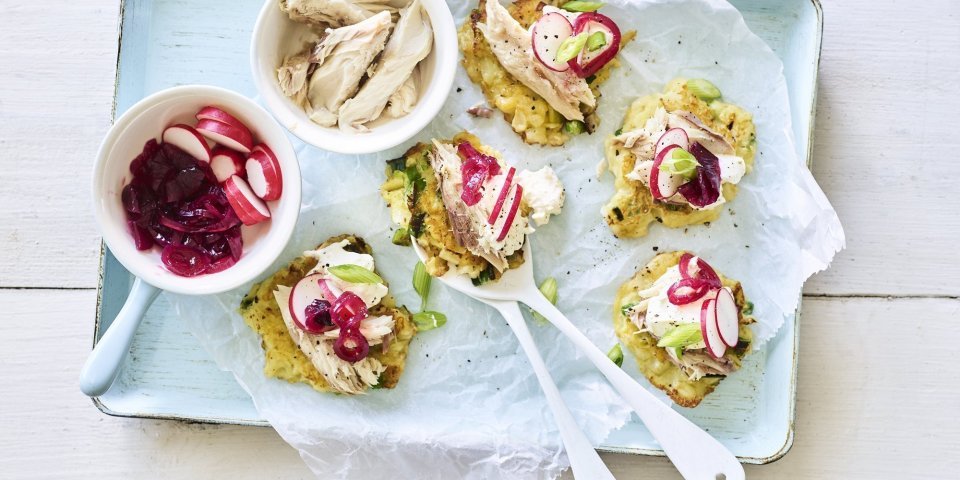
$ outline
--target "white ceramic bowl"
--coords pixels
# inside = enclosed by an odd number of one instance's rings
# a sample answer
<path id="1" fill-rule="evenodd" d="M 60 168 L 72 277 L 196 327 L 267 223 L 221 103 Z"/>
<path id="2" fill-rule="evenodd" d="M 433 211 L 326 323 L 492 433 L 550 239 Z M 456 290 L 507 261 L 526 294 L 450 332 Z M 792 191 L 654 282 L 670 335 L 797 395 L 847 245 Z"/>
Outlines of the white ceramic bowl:
<path id="1" fill-rule="evenodd" d="M 250 53 L 254 81 L 261 98 L 282 125 L 305 142 L 325 150 L 348 154 L 360 154 L 378 152 L 394 147 L 413 137 L 436 117 L 446 100 L 452 87 L 457 66 L 458 48 L 455 22 L 445 0 L 420 0 L 428 15 L 434 32 L 433 50 L 421 63 L 422 86 L 419 100 L 412 112 L 400 118 L 374 122 L 369 133 L 343 133 L 336 127 L 324 127 L 312 122 L 303 110 L 281 92 L 278 84 L 276 71 L 286 58 L 302 51 L 309 41 L 317 38 L 309 26 L 292 21 L 279 9 L 277 0 L 265 0 L 252 34 Z"/>
<path id="2" fill-rule="evenodd" d="M 285 132 L 264 109 L 248 98 L 228 90 L 211 86 L 189 85 L 167 89 L 141 100 L 117 119 L 100 146 L 94 171 L 93 185 L 94 211 L 105 241 L 113 254 L 131 273 L 153 286 L 172 292 L 186 294 L 210 294 L 230 290 L 252 280 L 266 270 L 277 258 L 288 242 L 299 215 L 301 199 L 301 176 L 295 153 Z M 194 114 L 207 104 L 220 107 L 248 126 L 256 139 L 270 147 L 280 162 L 283 180 L 282 197 L 269 203 L 272 220 L 250 227 L 243 226 L 244 252 L 238 263 L 220 272 L 192 277 L 183 277 L 172 273 L 163 266 L 158 247 L 148 251 L 138 251 L 129 232 L 121 200 L 121 190 L 131 179 L 130 164 L 150 138 L 159 140 L 164 127 L 177 123 L 196 124 Z"/>

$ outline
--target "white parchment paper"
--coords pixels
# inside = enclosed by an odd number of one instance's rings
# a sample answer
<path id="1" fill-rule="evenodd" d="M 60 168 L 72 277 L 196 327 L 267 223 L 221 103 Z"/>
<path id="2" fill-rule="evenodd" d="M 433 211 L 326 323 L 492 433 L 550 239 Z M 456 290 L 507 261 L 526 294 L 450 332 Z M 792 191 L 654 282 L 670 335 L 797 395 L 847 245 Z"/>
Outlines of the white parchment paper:
<path id="1" fill-rule="evenodd" d="M 330 236 L 347 232 L 362 235 L 374 248 L 377 265 L 401 303 L 419 305 L 409 281 L 416 258 L 410 249 L 392 245 L 388 211 L 378 194 L 385 161 L 396 157 L 416 141 L 447 137 L 467 129 L 504 154 L 507 161 L 525 169 L 553 165 L 569 192 L 564 212 L 532 236 L 537 277 L 556 276 L 560 286 L 560 308 L 603 350 L 615 344 L 610 307 L 617 287 L 659 251 L 686 249 L 698 252 L 726 275 L 741 280 L 759 321 L 754 330 L 761 343 L 775 335 L 785 318 L 795 312 L 804 280 L 826 267 L 845 242 L 839 219 L 794 149 L 786 86 L 780 60 L 745 24 L 737 10 L 720 0 L 612 0 L 604 12 L 616 19 L 623 30 L 638 30 L 638 38 L 621 53 L 623 64 L 604 87 L 600 104 L 601 128 L 596 134 L 579 136 L 563 148 L 526 147 L 497 113 L 492 119 L 474 119 L 464 111 L 484 98 L 461 69 L 446 107 L 436 121 L 410 143 L 378 155 L 350 156 L 330 154 L 295 141 L 303 173 L 303 206 L 299 226 L 275 269 Z M 265 417 L 320 478 L 515 479 L 555 478 L 567 465 L 553 420 L 527 362 L 503 320 L 494 310 L 434 283 L 429 307 L 449 315 L 447 326 L 418 335 L 413 342 L 406 371 L 398 388 L 356 397 L 319 394 L 308 387 L 265 378 L 259 338 L 235 312 L 249 286 L 215 297 L 171 297 L 180 315 L 222 368 L 232 371 Z M 659 91 L 675 76 L 708 78 L 721 89 L 725 99 L 754 113 L 759 145 L 754 171 L 742 181 L 739 195 L 713 224 L 674 231 L 655 224 L 646 238 L 616 240 L 598 213 L 613 191 L 611 176 L 597 180 L 594 168 L 603 156 L 602 141 L 619 127 L 627 107 L 635 97 Z M 627 421 L 631 412 L 599 375 L 552 327 L 533 327 L 535 338 L 571 410 L 596 444 Z M 449 1 L 455 17 L 462 21 L 475 2 Z"/>

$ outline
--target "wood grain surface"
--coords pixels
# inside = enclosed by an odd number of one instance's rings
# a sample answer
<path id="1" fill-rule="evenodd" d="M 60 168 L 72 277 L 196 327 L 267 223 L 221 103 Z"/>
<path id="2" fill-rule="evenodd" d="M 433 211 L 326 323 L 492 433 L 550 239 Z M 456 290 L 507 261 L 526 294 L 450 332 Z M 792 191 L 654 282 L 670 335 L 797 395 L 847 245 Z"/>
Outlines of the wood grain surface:
<path id="1" fill-rule="evenodd" d="M 825 27 L 814 153 L 814 173 L 843 220 L 849 244 L 830 269 L 807 284 L 802 328 L 795 446 L 785 458 L 771 465 L 746 468 L 750 479 L 955 478 L 960 465 L 960 376 L 955 363 L 960 282 L 953 246 L 960 231 L 957 146 L 952 114 L 960 109 L 955 77 L 960 68 L 960 3 L 946 0 L 924 2 L 922 7 L 905 0 L 824 0 Z M 91 161 L 110 122 L 116 60 L 118 4 L 112 1 L 74 2 L 58 0 L 42 3 L 0 2 L 0 303 L 7 313 L 0 325 L 0 478 L 310 478 L 310 474 L 294 452 L 271 429 L 104 417 L 77 389 L 77 374 L 90 348 L 96 293 L 99 237 L 92 220 L 89 192 Z M 622 455 L 603 455 L 618 478 L 679 478 L 665 459 Z"/>

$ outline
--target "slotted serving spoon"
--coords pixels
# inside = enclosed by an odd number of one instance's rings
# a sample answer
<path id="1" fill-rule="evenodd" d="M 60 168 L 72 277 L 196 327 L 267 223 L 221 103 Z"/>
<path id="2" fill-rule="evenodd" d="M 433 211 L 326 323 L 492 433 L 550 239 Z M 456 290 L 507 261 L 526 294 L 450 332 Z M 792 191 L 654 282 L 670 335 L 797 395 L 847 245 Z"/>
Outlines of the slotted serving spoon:
<path id="1" fill-rule="evenodd" d="M 717 440 L 654 396 L 614 363 L 582 333 L 550 302 L 540 293 L 533 276 L 533 258 L 529 241 L 524 244 L 524 262 L 519 268 L 507 270 L 497 282 L 491 282 L 475 287 L 470 279 L 451 270 L 439 279 L 443 283 L 482 302 L 521 302 L 541 314 L 572 342 L 594 365 L 635 412 L 684 478 L 690 480 L 741 480 L 746 477 L 743 468 L 735 456 Z M 425 253 L 413 238 L 414 249 L 421 260 L 426 261 Z"/>

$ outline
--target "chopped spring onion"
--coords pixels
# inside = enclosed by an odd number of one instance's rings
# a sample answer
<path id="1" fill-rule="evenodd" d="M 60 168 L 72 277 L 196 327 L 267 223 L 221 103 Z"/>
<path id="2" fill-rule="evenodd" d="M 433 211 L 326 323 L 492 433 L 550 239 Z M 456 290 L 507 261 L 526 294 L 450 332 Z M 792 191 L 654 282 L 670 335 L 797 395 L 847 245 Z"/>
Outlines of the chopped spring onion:
<path id="1" fill-rule="evenodd" d="M 673 149 L 670 153 L 670 157 L 665 159 L 659 166 L 660 171 L 674 175 L 680 175 L 687 179 L 691 179 L 696 175 L 697 169 L 700 165 L 691 153 L 679 147 Z"/>
<path id="2" fill-rule="evenodd" d="M 413 315 L 413 321 L 420 332 L 434 329 L 442 326 L 446 323 L 447 319 L 445 315 L 439 312 L 429 311 L 423 311 Z"/>
<path id="3" fill-rule="evenodd" d="M 540 291 L 546 299 L 555 305 L 558 299 L 558 285 L 556 279 L 552 277 L 549 277 L 543 281 L 539 287 Z M 541 325 L 547 323 L 547 319 L 535 311 L 533 313 L 533 318 Z"/>
<path id="4" fill-rule="evenodd" d="M 404 228 L 400 228 L 394 232 L 392 239 L 392 243 L 396 245 L 405 246 L 411 245 L 410 237 L 410 233 L 408 229 Z"/>
<path id="5" fill-rule="evenodd" d="M 562 9 L 573 12 L 593 12 L 598 10 L 605 5 L 603 2 L 595 2 L 589 1 L 573 0 L 562 5 Z"/>
<path id="6" fill-rule="evenodd" d="M 695 323 L 688 323 L 682 324 L 668 331 L 657 343 L 657 347 L 679 348 L 683 348 L 687 346 L 701 342 L 703 339 L 699 322 Z"/>
<path id="7" fill-rule="evenodd" d="M 413 277 L 413 286 L 415 290 L 421 298 L 421 310 L 425 310 L 428 297 L 432 278 L 426 270 L 424 263 L 418 261 L 415 267 Z"/>
<path id="8" fill-rule="evenodd" d="M 354 264 L 344 264 L 330 267 L 328 271 L 335 276 L 344 281 L 357 284 L 372 284 L 383 283 L 382 278 L 371 270 Z"/>
<path id="9" fill-rule="evenodd" d="M 582 134 L 585 130 L 585 124 L 581 121 L 574 120 L 572 121 L 566 121 L 563 126 L 565 132 L 571 135 L 577 135 Z"/>
<path id="10" fill-rule="evenodd" d="M 587 40 L 586 47 L 590 52 L 595 51 L 607 45 L 607 41 L 606 34 L 598 31 L 590 34 Z"/>
<path id="11" fill-rule="evenodd" d="M 555 61 L 560 62 L 567 62 L 575 58 L 580 54 L 587 42 L 588 36 L 585 32 L 577 35 L 569 37 L 561 43 L 557 50 Z"/>
<path id="12" fill-rule="evenodd" d="M 622 367 L 623 362 L 624 358 L 622 349 L 620 343 L 616 343 L 607 353 L 607 357 L 612 361 L 619 367 Z"/>
<path id="13" fill-rule="evenodd" d="M 721 94 L 720 90 L 712 83 L 704 79 L 692 79 L 687 81 L 686 85 L 690 92 L 702 100 L 708 101 L 720 98 Z"/>

